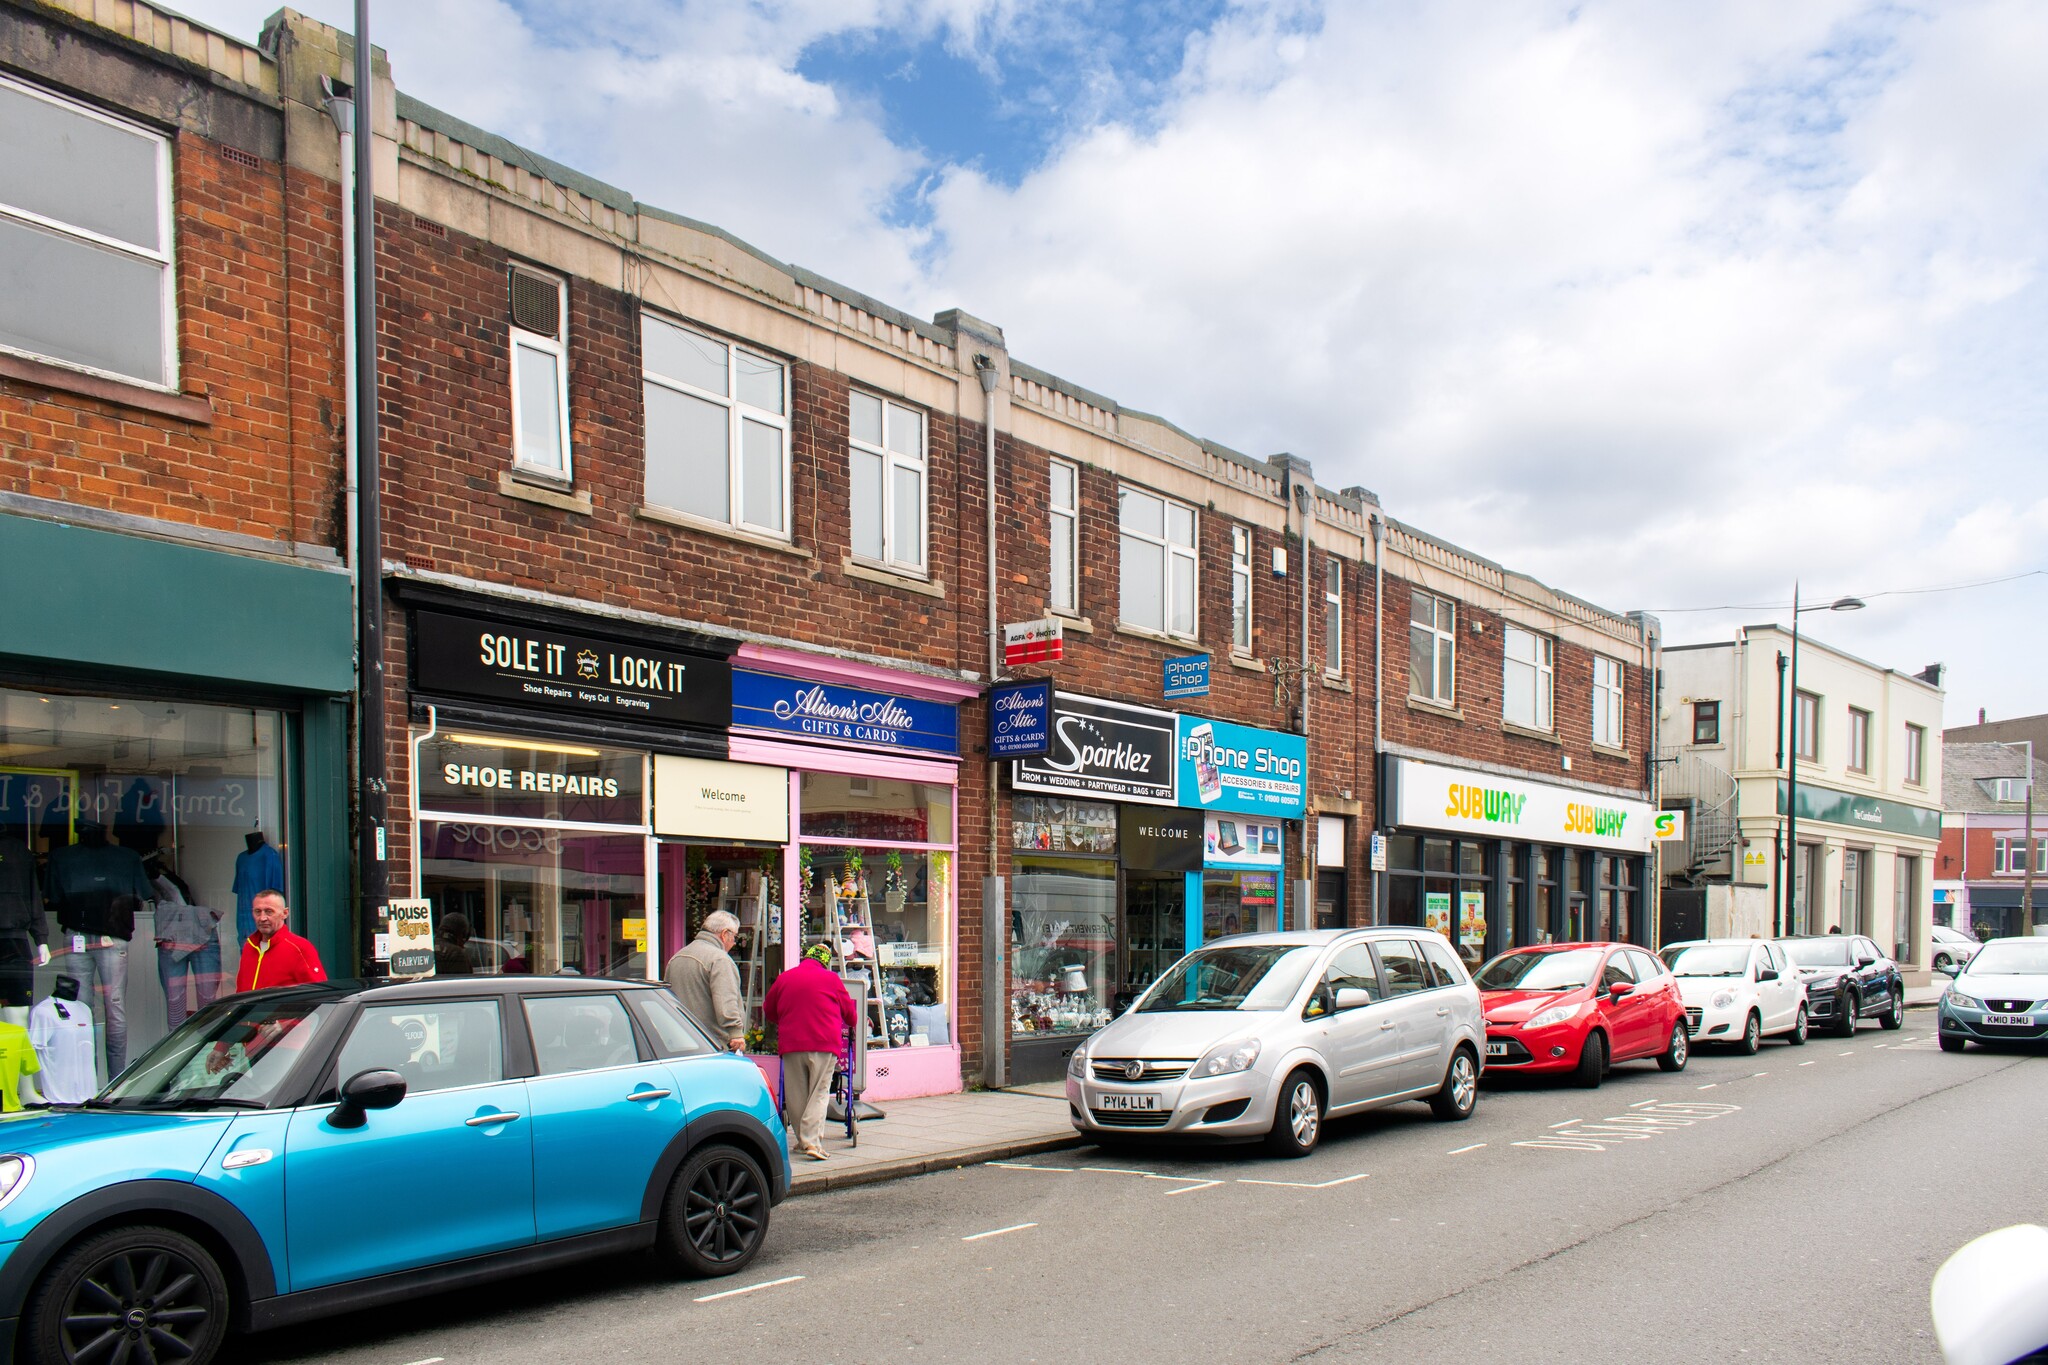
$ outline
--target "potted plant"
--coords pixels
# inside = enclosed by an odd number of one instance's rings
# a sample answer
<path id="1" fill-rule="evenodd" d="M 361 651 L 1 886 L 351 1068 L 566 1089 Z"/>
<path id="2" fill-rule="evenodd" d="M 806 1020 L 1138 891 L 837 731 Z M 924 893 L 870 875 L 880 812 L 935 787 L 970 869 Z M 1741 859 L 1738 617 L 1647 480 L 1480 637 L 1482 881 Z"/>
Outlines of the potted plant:
<path id="1" fill-rule="evenodd" d="M 907 889 L 903 873 L 903 860 L 900 852 L 892 850 L 887 854 L 885 866 L 885 909 L 888 914 L 899 915 L 904 911 L 907 899 Z"/>

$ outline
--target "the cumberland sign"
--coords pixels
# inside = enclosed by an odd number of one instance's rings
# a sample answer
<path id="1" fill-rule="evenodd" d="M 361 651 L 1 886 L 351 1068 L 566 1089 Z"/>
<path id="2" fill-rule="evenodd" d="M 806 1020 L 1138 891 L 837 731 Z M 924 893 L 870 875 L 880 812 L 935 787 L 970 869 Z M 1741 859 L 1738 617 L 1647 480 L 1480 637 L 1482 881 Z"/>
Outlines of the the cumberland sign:
<path id="1" fill-rule="evenodd" d="M 1017 760 L 1012 767 L 1012 785 L 1019 790 L 1074 794 L 1169 806 L 1176 804 L 1176 763 L 1177 716 L 1172 713 L 1058 692 L 1054 694 L 1049 752 L 1042 756 Z"/>
<path id="2" fill-rule="evenodd" d="M 1846 793 L 1802 782 L 1797 789 L 1799 822 L 1815 822 L 1934 841 L 1940 840 L 1942 812 L 1874 796 Z M 1777 811 L 1781 816 L 1787 812 L 1787 785 L 1782 781 L 1777 784 Z"/>
<path id="3" fill-rule="evenodd" d="M 1646 802 L 1580 790 L 1501 777 L 1402 758 L 1393 764 L 1393 824 L 1405 828 L 1477 834 L 1485 837 L 1559 843 L 1624 852 L 1647 852 L 1652 845 L 1656 811 Z"/>

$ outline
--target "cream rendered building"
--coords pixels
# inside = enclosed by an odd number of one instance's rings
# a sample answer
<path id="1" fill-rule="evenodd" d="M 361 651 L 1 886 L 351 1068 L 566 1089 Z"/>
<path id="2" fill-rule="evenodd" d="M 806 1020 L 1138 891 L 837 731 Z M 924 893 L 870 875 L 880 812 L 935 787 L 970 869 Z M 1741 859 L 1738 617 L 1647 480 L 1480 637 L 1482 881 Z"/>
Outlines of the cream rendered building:
<path id="1" fill-rule="evenodd" d="M 1705 887 L 1707 933 L 1864 933 L 1893 953 L 1914 978 L 1926 980 L 1934 862 L 1940 839 L 1942 694 L 1938 666 L 1919 676 L 1883 668 L 1801 635 L 1796 699 L 1790 683 L 1790 631 L 1772 624 L 1744 629 L 1730 642 L 1666 648 L 1660 704 L 1662 804 L 1691 812 L 1685 848 L 1667 851 L 1663 871 L 1667 887 Z M 1796 851 L 1787 849 L 1788 780 L 1793 745 L 1797 742 Z M 1789 864 L 1790 896 L 1781 894 Z"/>

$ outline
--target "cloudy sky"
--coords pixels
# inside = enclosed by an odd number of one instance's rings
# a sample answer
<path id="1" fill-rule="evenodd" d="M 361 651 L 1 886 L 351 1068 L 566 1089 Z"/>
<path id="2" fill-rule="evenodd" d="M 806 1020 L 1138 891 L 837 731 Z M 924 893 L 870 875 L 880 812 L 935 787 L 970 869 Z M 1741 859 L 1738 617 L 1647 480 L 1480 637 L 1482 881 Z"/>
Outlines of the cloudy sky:
<path id="1" fill-rule="evenodd" d="M 1325 485 L 1373 488 L 1393 515 L 1607 607 L 1659 610 L 1674 642 L 1729 637 L 1736 624 L 1786 618 L 1795 579 L 1809 601 L 1860 594 L 1869 610 L 1804 618 L 1811 635 L 1902 671 L 1947 662 L 1949 724 L 2048 710 L 2048 106 L 2048 8 L 2031 0 L 1906 3 L 1291 3 L 1287 0 L 634 0 L 410 0 L 375 11 L 400 86 L 425 101 L 921 316 L 955 305 L 1000 324 L 1019 358 L 1242 451 L 1305 455 Z M 193 17 L 253 39 L 271 3 L 185 0 Z M 346 28 L 349 4 L 302 0 L 306 12 Z"/>

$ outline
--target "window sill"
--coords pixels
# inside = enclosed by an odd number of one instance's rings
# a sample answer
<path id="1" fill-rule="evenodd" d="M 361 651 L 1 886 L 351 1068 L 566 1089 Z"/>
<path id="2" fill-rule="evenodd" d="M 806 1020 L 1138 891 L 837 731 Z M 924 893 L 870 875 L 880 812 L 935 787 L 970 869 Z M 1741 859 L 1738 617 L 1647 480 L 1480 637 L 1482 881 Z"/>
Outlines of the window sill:
<path id="1" fill-rule="evenodd" d="M 1264 661 L 1250 656 L 1232 653 L 1229 657 L 1229 664 L 1236 668 L 1259 673 L 1265 673 L 1269 671 Z"/>
<path id="2" fill-rule="evenodd" d="M 1093 635 L 1094 629 L 1091 619 L 1082 616 L 1056 611 L 1048 611 L 1048 618 L 1059 622 L 1064 630 L 1077 632 L 1086 635 Z"/>
<path id="3" fill-rule="evenodd" d="M 1504 719 L 1501 723 L 1501 729 L 1505 734 L 1549 744 L 1553 746 L 1562 747 L 1562 742 L 1554 732 L 1521 725 Z"/>
<path id="4" fill-rule="evenodd" d="M 857 561 L 849 555 L 842 559 L 842 571 L 849 578 L 895 588 L 940 600 L 946 597 L 945 584 L 941 581 L 922 579 Z"/>
<path id="5" fill-rule="evenodd" d="M 1463 722 L 1464 717 L 1461 709 L 1411 695 L 1407 699 L 1408 709 Z"/>
<path id="6" fill-rule="evenodd" d="M 530 478 L 515 476 L 511 471 L 500 471 L 499 490 L 505 496 L 586 516 L 592 513 L 592 502 L 589 492 L 572 493 L 560 491 Z"/>
<path id="7" fill-rule="evenodd" d="M 813 558 L 812 552 L 768 535 L 746 531 L 727 524 L 652 505 L 642 505 L 634 511 L 637 518 L 719 537 L 740 543 L 805 559 Z"/>
<path id="8" fill-rule="evenodd" d="M 1115 628 L 1117 634 L 1158 642 L 1178 648 L 1194 647 L 1198 645 L 1198 638 L 1193 636 L 1183 637 L 1120 623 Z"/>
<path id="9" fill-rule="evenodd" d="M 1626 747 L 1616 747 L 1593 743 L 1590 747 L 1593 753 L 1600 756 L 1625 760 L 1632 760 L 1633 755 Z"/>
<path id="10" fill-rule="evenodd" d="M 1332 691 L 1344 693 L 1354 693 L 1355 689 L 1351 682 L 1341 677 L 1325 674 L 1321 679 L 1323 687 Z"/>
<path id="11" fill-rule="evenodd" d="M 168 392 L 136 383 L 78 371 L 71 368 L 9 354 L 0 354 L 0 378 L 19 381 L 144 411 L 197 425 L 211 425 L 214 414 L 209 396 Z"/>

